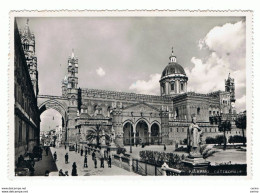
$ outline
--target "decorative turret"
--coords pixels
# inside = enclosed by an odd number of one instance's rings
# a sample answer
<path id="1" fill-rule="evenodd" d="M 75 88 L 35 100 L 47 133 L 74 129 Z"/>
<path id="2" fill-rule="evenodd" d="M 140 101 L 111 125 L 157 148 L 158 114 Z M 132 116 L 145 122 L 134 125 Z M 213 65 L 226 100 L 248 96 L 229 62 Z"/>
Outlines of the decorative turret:
<path id="1" fill-rule="evenodd" d="M 35 55 L 35 37 L 33 33 L 31 33 L 29 26 L 29 20 L 28 18 L 24 29 L 23 30 L 19 30 L 21 38 L 21 40 L 25 56 L 29 72 L 35 95 L 36 96 L 37 96 L 39 91 L 38 84 L 38 77 L 37 62 L 37 58 Z"/>
<path id="2" fill-rule="evenodd" d="M 161 79 L 160 80 L 161 96 L 175 96 L 175 95 L 187 92 L 187 84 L 188 78 L 183 68 L 180 64 L 177 63 L 177 58 L 174 54 L 173 49 L 172 47 L 172 52 L 169 58 L 170 60 L 169 64 L 166 66 L 162 73 Z"/>

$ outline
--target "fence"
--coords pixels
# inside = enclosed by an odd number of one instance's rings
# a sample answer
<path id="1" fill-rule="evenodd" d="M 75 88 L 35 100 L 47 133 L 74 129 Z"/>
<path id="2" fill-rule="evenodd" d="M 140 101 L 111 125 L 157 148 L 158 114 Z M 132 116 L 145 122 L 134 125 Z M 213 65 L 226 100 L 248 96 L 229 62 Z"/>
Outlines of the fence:
<path id="1" fill-rule="evenodd" d="M 147 163 L 147 162 L 136 159 L 130 158 L 132 157 L 128 157 L 121 155 L 113 155 L 112 164 L 116 166 L 124 169 L 130 172 L 134 172 L 140 175 L 147 176 L 164 176 L 168 175 L 170 176 L 181 175 L 181 171 L 176 169 L 168 168 L 163 168 L 163 167 L 158 165 L 152 164 Z"/>

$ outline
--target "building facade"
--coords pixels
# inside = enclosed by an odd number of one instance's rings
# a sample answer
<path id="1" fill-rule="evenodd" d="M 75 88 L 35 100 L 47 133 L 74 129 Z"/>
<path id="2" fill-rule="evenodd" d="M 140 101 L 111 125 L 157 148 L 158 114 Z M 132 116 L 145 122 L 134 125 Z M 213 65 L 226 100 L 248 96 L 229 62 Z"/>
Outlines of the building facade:
<path id="1" fill-rule="evenodd" d="M 36 94 L 38 91 L 38 87 L 33 75 L 30 76 L 31 71 L 30 69 L 32 63 L 35 69 L 34 61 L 38 61 L 31 58 L 26 54 L 29 49 L 31 53 L 31 43 L 28 35 L 28 42 L 19 32 L 16 21 L 15 20 L 14 27 L 14 96 L 15 102 L 14 106 L 15 112 L 15 161 L 20 155 L 24 155 L 28 152 L 32 152 L 34 146 L 38 146 L 40 133 L 39 134 L 40 122 L 40 115 L 37 104 L 37 98 Z M 22 34 L 29 32 L 28 24 Z M 30 60 L 30 62 L 27 61 Z"/>
<path id="2" fill-rule="evenodd" d="M 187 91 L 188 83 L 188 78 L 183 68 L 177 61 L 177 57 L 174 55 L 173 50 L 169 58 L 169 62 L 163 70 L 159 83 L 160 87 L 160 96 L 93 89 L 78 87 L 79 60 L 75 56 L 73 51 L 67 62 L 67 73 L 65 77 L 62 81 L 62 96 L 38 95 L 38 81 L 37 58 L 35 55 L 35 38 L 28 27 L 28 20 L 24 30 L 17 34 L 18 41 L 16 47 L 17 51 L 16 55 L 22 58 L 24 69 L 27 73 L 26 85 L 34 92 L 28 95 L 33 104 L 30 106 L 35 125 L 35 131 L 40 122 L 39 115 L 47 109 L 55 109 L 62 115 L 62 134 L 61 143 L 67 143 L 78 144 L 91 143 L 87 139 L 87 134 L 89 129 L 97 127 L 101 127 L 112 135 L 115 143 L 119 146 L 144 143 L 149 144 L 159 144 L 163 143 L 167 144 L 182 143 L 187 136 L 187 129 L 191 121 L 191 116 L 196 115 L 198 123 L 203 132 L 203 141 L 205 138 L 223 134 L 218 130 L 218 121 L 220 117 L 223 120 L 231 120 L 232 128 L 228 135 L 236 134 L 240 135 L 239 131 L 235 126 L 234 121 L 236 117 L 235 104 L 235 80 L 229 75 L 225 82 L 225 91 L 218 91 L 204 94 Z M 34 103 L 38 104 L 39 111 Z M 20 84 L 18 80 L 14 84 Z M 14 60 L 18 61 L 18 57 Z M 17 121 L 17 125 L 21 124 Z"/>
<path id="3" fill-rule="evenodd" d="M 89 143 L 86 137 L 89 129 L 94 128 L 99 125 L 106 130 L 111 131 L 111 135 L 115 136 L 115 143 L 120 146 L 139 143 L 154 144 L 161 144 L 159 143 L 172 144 L 176 143 L 182 144 L 187 135 L 187 129 L 191 121 L 191 116 L 196 115 L 199 126 L 202 128 L 204 141 L 207 137 L 213 137 L 224 134 L 218 130 L 218 121 L 220 117 L 230 120 L 232 124 L 232 128 L 231 132 L 227 132 L 227 136 L 233 135 L 232 131 L 236 130 L 235 123 L 235 97 L 234 80 L 229 75 L 227 80 L 225 80 L 225 91 L 218 91 L 206 94 L 187 92 L 188 78 L 182 66 L 177 63 L 177 59 L 172 50 L 169 63 L 165 68 L 159 81 L 161 96 L 130 93 L 93 89 L 78 88 L 78 60 L 73 54 L 68 60 L 68 73 L 62 82 L 62 97 L 68 99 L 68 117 L 67 138 L 70 143 Z M 239 135 L 242 133 L 235 133 Z"/>

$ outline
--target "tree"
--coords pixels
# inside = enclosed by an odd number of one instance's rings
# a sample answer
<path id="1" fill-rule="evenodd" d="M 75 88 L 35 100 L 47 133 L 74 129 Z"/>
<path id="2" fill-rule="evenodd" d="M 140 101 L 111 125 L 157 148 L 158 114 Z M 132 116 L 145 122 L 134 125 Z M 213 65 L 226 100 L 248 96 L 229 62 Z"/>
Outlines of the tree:
<path id="1" fill-rule="evenodd" d="M 110 137 L 108 129 L 104 128 L 103 128 L 101 124 L 98 124 L 94 127 L 96 128 L 91 128 L 91 129 L 87 131 L 86 140 L 87 140 L 91 142 L 94 140 L 96 140 L 96 145 L 99 146 L 100 144 L 100 139 L 102 136 L 104 130 L 105 136 L 106 140 L 107 139 L 111 138 Z"/>
<path id="2" fill-rule="evenodd" d="M 236 127 L 242 129 L 242 135 L 244 140 L 243 141 L 243 146 L 245 146 L 245 141 L 246 143 L 244 131 L 246 128 L 246 120 L 247 122 L 246 117 L 246 112 L 242 113 L 244 114 L 239 114 L 237 117 L 237 118 L 235 122 L 236 123 Z"/>
<path id="3" fill-rule="evenodd" d="M 224 137 L 224 143 L 223 150 L 226 150 L 227 139 L 226 138 L 226 131 L 230 131 L 231 129 L 231 125 L 230 121 L 226 120 L 222 121 L 220 120 L 219 124 L 218 128 L 219 126 L 219 131 L 223 131 Z"/>

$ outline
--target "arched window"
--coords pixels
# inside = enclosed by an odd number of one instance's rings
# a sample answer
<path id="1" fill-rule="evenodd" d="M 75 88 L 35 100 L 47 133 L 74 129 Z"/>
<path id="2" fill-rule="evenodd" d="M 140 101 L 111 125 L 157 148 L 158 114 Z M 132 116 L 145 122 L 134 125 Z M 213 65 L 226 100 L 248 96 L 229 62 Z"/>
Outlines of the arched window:
<path id="1" fill-rule="evenodd" d="M 197 115 L 200 115 L 200 107 L 198 107 L 197 110 Z"/>
<path id="2" fill-rule="evenodd" d="M 175 81 L 171 82 L 171 90 L 174 91 L 175 89 L 175 82 L 173 82 Z"/>
<path id="3" fill-rule="evenodd" d="M 162 92 L 163 93 L 165 93 L 165 84 L 163 83 L 161 84 Z"/>
<path id="4" fill-rule="evenodd" d="M 184 85 L 185 84 L 181 83 L 181 91 L 185 90 L 184 89 Z"/>
<path id="5" fill-rule="evenodd" d="M 177 119 L 179 116 L 179 109 L 177 107 L 175 113 Z"/>

